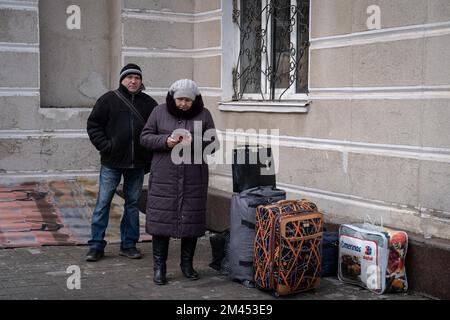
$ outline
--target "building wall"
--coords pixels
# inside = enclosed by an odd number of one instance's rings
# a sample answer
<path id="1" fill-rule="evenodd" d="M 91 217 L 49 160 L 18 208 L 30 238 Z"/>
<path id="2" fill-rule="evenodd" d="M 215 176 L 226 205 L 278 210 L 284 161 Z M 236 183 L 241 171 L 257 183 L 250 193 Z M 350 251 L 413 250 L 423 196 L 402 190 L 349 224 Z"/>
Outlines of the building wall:
<path id="1" fill-rule="evenodd" d="M 214 116 L 219 128 L 266 129 L 279 129 L 279 135 L 271 136 L 280 140 L 277 182 L 279 187 L 289 190 L 289 197 L 306 197 L 316 202 L 330 222 L 360 222 L 367 220 L 419 233 L 423 230 L 425 213 L 432 216 L 431 231 L 436 237 L 450 238 L 450 204 L 448 195 L 450 191 L 450 111 L 449 107 L 450 70 L 444 57 L 449 45 L 450 5 L 449 1 L 391 1 L 311 0 L 309 91 L 310 104 L 308 113 L 225 112 L 215 109 Z M 226 58 L 234 53 L 230 5 L 223 1 L 223 45 L 224 60 L 222 67 L 223 97 L 229 100 L 232 89 L 230 85 L 232 61 Z M 217 168 L 211 184 L 218 189 L 231 191 L 231 166 L 223 165 Z M 371 5 L 378 5 L 381 11 L 381 30 L 369 30 L 366 23 L 369 16 L 366 9 Z M 237 134 L 244 139 L 247 134 Z"/>
<path id="2" fill-rule="evenodd" d="M 41 107 L 92 107 L 98 97 L 108 90 L 110 78 L 109 72 L 110 62 L 110 54 L 108 0 L 94 1 L 83 0 L 75 1 L 65 0 L 61 1 L 47 0 L 40 0 L 39 4 L 40 60 L 40 85 Z M 65 10 L 71 5 L 77 5 L 80 9 L 80 29 L 70 29 L 65 25 L 69 15 Z"/>
<path id="3" fill-rule="evenodd" d="M 32 1 L 0 1 L 0 93 L 0 173 L 2 182 L 20 179 L 27 180 L 56 175 L 68 176 L 96 174 L 99 162 L 95 150 L 90 143 L 85 130 L 87 117 L 95 101 L 109 85 L 108 55 L 104 58 L 98 54 L 99 49 L 109 52 L 105 35 L 107 14 L 102 15 L 101 6 L 104 2 L 96 2 L 90 11 L 91 2 L 80 1 L 82 22 L 80 30 L 68 30 L 66 26 L 66 6 L 75 2 L 55 2 L 31 0 Z M 72 47 L 71 42 L 78 44 Z M 45 108 L 51 106 L 59 108 Z"/>
<path id="4" fill-rule="evenodd" d="M 0 100 L 2 116 L 0 118 L 0 125 L 2 130 L 20 127 L 29 127 L 33 126 L 34 117 L 28 115 L 34 113 L 39 105 L 39 41 L 38 18 L 37 1 L 32 1 L 25 3 L 19 2 L 9 5 L 0 2 L 0 63 L 1 67 L 0 80 Z M 24 70 L 19 73 L 18 70 Z"/>
<path id="5" fill-rule="evenodd" d="M 308 112 L 276 112 L 276 106 L 269 108 L 271 112 L 237 112 L 220 110 L 222 101 L 230 101 L 232 92 L 231 70 L 235 62 L 232 58 L 236 46 L 231 19 L 233 1 L 207 0 L 168 1 L 120 0 L 109 1 L 101 25 L 91 30 L 98 38 L 97 48 L 109 47 L 109 56 L 100 62 L 94 56 L 86 58 L 87 64 L 99 69 L 102 83 L 87 101 L 74 91 L 58 103 L 65 106 L 84 106 L 60 109 L 42 108 L 40 60 L 51 61 L 48 56 L 40 57 L 44 51 L 39 40 L 39 19 L 51 19 L 61 12 L 55 8 L 39 18 L 39 1 L 0 1 L 0 175 L 3 180 L 44 176 L 97 175 L 99 154 L 91 145 L 85 131 L 85 124 L 91 106 L 102 90 L 116 87 L 121 66 L 129 62 L 138 63 L 143 68 L 146 91 L 159 102 L 164 102 L 169 85 L 179 78 L 192 78 L 199 84 L 205 103 L 222 133 L 227 129 L 278 129 L 279 133 L 268 131 L 269 137 L 280 140 L 277 181 L 279 187 L 286 189 L 290 198 L 305 197 L 315 201 L 329 222 L 383 221 L 385 225 L 422 233 L 423 213 L 432 215 L 431 229 L 435 236 L 450 239 L 450 183 L 450 108 L 449 103 L 450 73 L 446 54 L 450 46 L 450 3 L 443 0 L 370 0 L 311 0 L 309 95 Z M 231 192 L 231 164 L 211 168 L 210 186 Z M 378 5 L 381 11 L 381 30 L 367 30 L 368 5 Z M 82 11 L 97 12 L 102 1 L 95 3 L 79 1 Z M 73 79 L 90 78 L 83 59 Z M 222 151 L 230 153 L 231 149 L 225 142 L 249 136 L 243 133 L 225 137 Z"/>
<path id="6" fill-rule="evenodd" d="M 96 176 L 99 166 L 98 153 L 91 144 L 86 133 L 86 120 L 95 101 L 106 91 L 117 87 L 119 71 L 128 62 L 136 62 L 143 68 L 146 91 L 159 102 L 164 102 L 168 87 L 176 80 L 182 78 L 193 78 L 198 82 L 207 102 L 212 97 L 207 106 L 215 106 L 220 94 L 220 1 L 147 1 L 125 0 L 91 1 L 15 0 L 0 1 L 0 62 L 2 66 L 0 77 L 0 170 L 2 181 L 83 175 Z M 69 30 L 65 23 L 71 16 L 66 10 L 68 6 L 74 4 L 80 6 L 81 20 L 80 29 Z"/>
<path id="7" fill-rule="evenodd" d="M 220 71 L 221 67 L 220 36 L 221 31 L 220 6 L 220 0 L 202 1 L 198 0 L 180 1 L 149 1 L 125 0 L 122 14 L 123 32 L 124 36 L 122 49 L 123 63 L 136 62 L 143 68 L 144 76 L 144 83 L 147 88 L 147 93 L 151 95 L 159 102 L 164 102 L 169 86 L 175 81 L 182 78 L 190 78 L 196 80 L 204 97 L 220 97 Z"/>

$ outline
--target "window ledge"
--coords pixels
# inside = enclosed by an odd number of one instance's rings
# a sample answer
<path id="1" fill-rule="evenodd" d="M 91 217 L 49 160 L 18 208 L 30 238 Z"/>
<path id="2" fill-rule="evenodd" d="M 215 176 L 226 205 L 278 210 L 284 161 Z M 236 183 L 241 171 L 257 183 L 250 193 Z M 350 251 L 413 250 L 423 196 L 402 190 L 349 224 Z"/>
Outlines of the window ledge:
<path id="1" fill-rule="evenodd" d="M 282 101 L 250 101 L 239 101 L 219 102 L 219 110 L 227 112 L 253 112 L 276 113 L 308 113 L 309 100 Z"/>

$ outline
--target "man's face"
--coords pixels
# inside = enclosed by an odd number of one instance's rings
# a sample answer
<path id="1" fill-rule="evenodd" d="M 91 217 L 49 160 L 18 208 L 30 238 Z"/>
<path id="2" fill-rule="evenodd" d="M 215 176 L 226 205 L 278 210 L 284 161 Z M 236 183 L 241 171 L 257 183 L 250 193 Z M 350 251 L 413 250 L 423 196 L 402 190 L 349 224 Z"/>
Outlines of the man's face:
<path id="1" fill-rule="evenodd" d="M 141 87 L 142 81 L 140 76 L 138 75 L 133 74 L 129 74 L 122 80 L 121 84 L 126 87 L 128 91 L 132 94 L 136 93 L 139 89 Z"/>

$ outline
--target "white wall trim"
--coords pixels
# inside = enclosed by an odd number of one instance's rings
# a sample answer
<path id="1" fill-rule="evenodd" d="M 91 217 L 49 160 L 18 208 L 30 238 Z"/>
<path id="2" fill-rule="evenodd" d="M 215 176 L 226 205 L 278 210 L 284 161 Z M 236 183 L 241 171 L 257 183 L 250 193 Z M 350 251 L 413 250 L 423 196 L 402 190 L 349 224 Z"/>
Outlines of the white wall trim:
<path id="1" fill-rule="evenodd" d="M 441 22 L 439 23 L 424 24 L 416 25 L 381 29 L 333 36 L 314 38 L 310 38 L 310 49 L 313 50 L 331 48 L 345 47 L 355 45 L 363 45 L 381 42 L 399 41 L 403 40 L 416 39 L 427 37 L 450 35 L 450 22 Z"/>
<path id="2" fill-rule="evenodd" d="M 279 182 L 276 185 L 290 193 L 301 194 L 308 197 L 312 197 L 330 200 L 336 202 L 364 207 L 366 208 L 378 210 L 385 210 L 395 214 L 408 214 L 414 216 L 418 216 L 423 209 L 432 209 L 430 208 L 420 207 L 408 208 L 407 205 L 403 204 L 388 203 L 381 200 L 370 199 L 349 194 L 340 193 L 324 190 Z M 446 220 L 448 224 L 450 217 L 450 212 L 443 211 L 438 213 Z"/>
<path id="3" fill-rule="evenodd" d="M 39 44 L 37 43 L 16 43 L 0 42 L 0 52 L 24 52 L 39 53 Z"/>
<path id="4" fill-rule="evenodd" d="M 22 96 L 38 96 L 40 95 L 39 90 L 39 88 L 33 88 L 7 87 L 0 87 L 0 97 Z"/>
<path id="5" fill-rule="evenodd" d="M 232 1 L 226 0 L 221 0 L 222 13 L 221 26 L 221 45 L 223 49 L 223 53 L 221 60 L 221 87 L 223 88 L 223 92 L 222 99 L 227 100 L 231 100 L 233 95 L 233 89 L 232 82 L 233 84 L 232 73 L 232 69 L 234 65 L 234 55 L 236 50 L 235 45 L 236 27 L 232 21 L 233 4 Z"/>
<path id="6" fill-rule="evenodd" d="M 263 141 L 267 143 L 277 144 L 281 147 L 285 147 L 340 152 L 344 155 L 351 153 L 380 156 L 402 158 L 425 161 L 432 161 L 450 163 L 450 148 L 440 148 L 400 145 L 367 143 L 361 142 L 356 142 L 341 140 L 323 139 L 288 136 L 278 136 L 267 134 L 259 134 L 234 131 L 229 132 L 222 130 L 216 130 L 222 136 L 225 141 L 252 142 Z M 272 129 L 265 129 L 269 131 Z"/>
<path id="7" fill-rule="evenodd" d="M 282 189 L 290 193 L 298 195 L 298 198 L 319 199 L 326 200 L 347 205 L 362 207 L 372 210 L 377 210 L 387 212 L 394 215 L 401 214 L 411 215 L 416 217 L 420 215 L 421 210 L 426 210 L 432 208 L 418 207 L 410 208 L 406 205 L 397 203 L 389 203 L 379 200 L 374 200 L 353 195 L 312 188 L 285 183 L 277 182 L 277 187 Z M 219 181 L 226 182 L 226 185 L 232 187 L 232 176 L 229 174 L 210 172 L 211 187 L 228 192 L 232 190 L 226 190 L 221 186 L 215 184 L 221 184 Z M 442 211 L 438 211 L 433 217 L 437 221 L 446 223 L 450 223 L 450 212 Z M 366 217 L 362 216 L 358 218 L 364 219 Z M 217 181 L 215 181 L 217 176 L 218 177 Z"/>
<path id="8" fill-rule="evenodd" d="M 89 139 L 86 129 L 75 129 L 71 130 L 54 130 L 50 131 L 32 130 L 0 130 L 0 139 L 26 139 L 24 140 L 32 139 L 55 138 L 61 139 L 62 138 L 72 139 L 81 138 Z"/>
<path id="9" fill-rule="evenodd" d="M 218 56 L 222 56 L 222 48 L 220 47 L 199 48 L 195 49 L 152 49 L 140 47 L 122 47 L 122 56 L 135 57 L 148 57 L 171 58 L 205 58 Z"/>
<path id="10" fill-rule="evenodd" d="M 222 10 L 220 9 L 199 13 L 177 13 L 169 11 L 143 10 L 141 9 L 123 9 L 122 17 L 127 18 L 144 20 L 161 21 L 181 23 L 199 23 L 211 21 L 220 21 L 222 16 Z"/>
<path id="11" fill-rule="evenodd" d="M 262 102 L 254 101 L 242 101 L 220 102 L 219 105 L 219 110 L 223 111 L 240 112 L 253 112 L 276 113 L 308 113 L 308 107 L 309 103 L 308 99 L 303 101 L 266 101 Z"/>
<path id="12" fill-rule="evenodd" d="M 381 208 L 385 210 L 393 210 L 399 213 L 405 213 L 414 215 L 417 214 L 417 211 L 405 208 L 399 208 L 400 205 L 396 206 L 389 205 L 389 204 L 382 201 L 378 201 L 355 196 L 347 194 L 333 192 L 319 189 L 311 188 L 295 185 L 279 182 L 277 182 L 277 187 L 289 192 L 296 194 L 307 195 L 313 198 L 318 198 L 330 200 L 346 204 L 353 204 L 357 203 L 359 205 Z M 220 173 L 213 173 L 213 172 L 209 174 L 212 176 L 217 176 L 232 180 L 232 176 L 230 174 Z"/>
<path id="13" fill-rule="evenodd" d="M 24 1 L 12 1 L 0 0 L 0 9 L 24 10 L 29 11 L 38 11 L 38 2 Z"/>
<path id="14" fill-rule="evenodd" d="M 217 87 L 199 87 L 200 94 L 204 97 L 221 97 L 222 93 L 222 89 Z M 163 87 L 146 87 L 145 93 L 149 94 L 151 96 L 161 96 L 165 97 L 166 96 L 168 91 L 168 86 L 167 88 Z"/>
<path id="15" fill-rule="evenodd" d="M 311 57 L 312 49 L 311 51 L 312 42 L 311 44 L 312 34 L 312 16 L 313 8 L 312 10 L 313 0 L 310 0 L 309 7 L 309 20 L 308 30 L 310 42 L 308 50 L 308 78 L 307 82 L 308 86 L 308 91 L 311 84 L 311 61 L 312 61 Z"/>
<path id="16" fill-rule="evenodd" d="M 446 99 L 450 98 L 450 85 L 437 85 L 433 86 L 404 86 L 382 87 L 351 87 L 317 88 L 318 87 L 309 88 L 309 96 L 311 100 L 327 99 L 407 99 Z"/>

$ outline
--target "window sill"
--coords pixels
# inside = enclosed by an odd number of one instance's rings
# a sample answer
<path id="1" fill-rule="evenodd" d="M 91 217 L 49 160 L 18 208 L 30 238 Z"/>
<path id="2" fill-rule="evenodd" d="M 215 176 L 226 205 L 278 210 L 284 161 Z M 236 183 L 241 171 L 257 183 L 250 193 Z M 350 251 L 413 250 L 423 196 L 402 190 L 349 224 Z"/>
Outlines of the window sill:
<path id="1" fill-rule="evenodd" d="M 281 101 L 239 101 L 219 102 L 219 110 L 226 112 L 252 112 L 275 113 L 307 113 L 310 102 L 310 100 Z"/>

